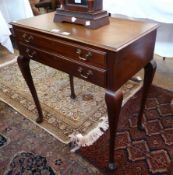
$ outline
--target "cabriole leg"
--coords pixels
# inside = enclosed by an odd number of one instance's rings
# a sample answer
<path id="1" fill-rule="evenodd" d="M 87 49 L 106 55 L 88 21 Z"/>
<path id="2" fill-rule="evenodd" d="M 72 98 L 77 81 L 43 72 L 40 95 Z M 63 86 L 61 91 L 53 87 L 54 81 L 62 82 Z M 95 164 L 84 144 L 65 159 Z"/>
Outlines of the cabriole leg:
<path id="1" fill-rule="evenodd" d="M 144 81 L 143 88 L 142 97 L 141 101 L 139 114 L 138 117 L 138 124 L 137 122 L 138 129 L 143 130 L 144 130 L 143 126 L 142 125 L 142 119 L 144 110 L 147 97 L 149 89 L 151 85 L 155 74 L 156 68 L 157 66 L 155 61 L 153 59 L 151 62 L 147 64 L 144 68 Z"/>
<path id="2" fill-rule="evenodd" d="M 26 82 L 31 93 L 35 103 L 38 113 L 39 116 L 38 117 L 36 120 L 37 123 L 41 123 L 43 120 L 43 116 L 41 107 L 40 103 L 38 99 L 37 93 L 34 85 L 31 73 L 29 65 L 30 59 L 26 58 L 22 56 L 19 56 L 17 60 L 19 67 L 24 78 Z"/>
<path id="3" fill-rule="evenodd" d="M 116 132 L 119 119 L 119 115 L 121 110 L 122 101 L 123 99 L 123 95 L 121 91 L 120 90 L 115 92 L 109 91 L 107 90 L 105 95 L 105 99 L 107 107 L 108 114 L 109 126 L 110 134 L 109 151 L 109 161 L 108 166 L 109 170 L 115 170 L 116 168 L 115 162 L 114 160 L 114 156 L 115 138 Z"/>

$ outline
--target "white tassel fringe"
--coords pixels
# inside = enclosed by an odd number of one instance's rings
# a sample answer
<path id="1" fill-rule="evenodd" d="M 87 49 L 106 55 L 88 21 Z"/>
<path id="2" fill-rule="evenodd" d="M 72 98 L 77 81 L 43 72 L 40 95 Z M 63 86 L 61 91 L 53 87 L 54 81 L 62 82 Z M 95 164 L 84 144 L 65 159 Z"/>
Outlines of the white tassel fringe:
<path id="1" fill-rule="evenodd" d="M 102 122 L 100 122 L 96 128 L 95 128 L 90 132 L 86 135 L 84 137 L 82 134 L 78 133 L 74 133 L 69 136 L 70 138 L 70 142 L 73 148 L 72 147 L 71 152 L 75 152 L 77 150 L 82 146 L 89 146 L 93 144 L 99 137 L 103 135 L 104 131 L 106 131 L 107 130 L 109 126 L 108 121 L 108 117 L 102 117 Z"/>
<path id="2" fill-rule="evenodd" d="M 74 133 L 69 136 L 70 138 L 70 142 L 72 146 L 71 152 L 74 152 L 80 148 L 80 147 L 85 146 L 89 146 L 93 144 L 99 137 L 103 135 L 104 131 L 106 131 L 107 130 L 109 126 L 108 121 L 108 116 L 107 118 L 106 116 L 101 118 L 102 121 L 98 124 L 98 126 L 86 135 L 84 136 L 80 133 Z M 132 91 L 131 95 L 129 95 L 124 101 L 123 99 L 123 103 L 122 107 L 141 87 L 142 85 L 142 82 L 136 89 Z"/>

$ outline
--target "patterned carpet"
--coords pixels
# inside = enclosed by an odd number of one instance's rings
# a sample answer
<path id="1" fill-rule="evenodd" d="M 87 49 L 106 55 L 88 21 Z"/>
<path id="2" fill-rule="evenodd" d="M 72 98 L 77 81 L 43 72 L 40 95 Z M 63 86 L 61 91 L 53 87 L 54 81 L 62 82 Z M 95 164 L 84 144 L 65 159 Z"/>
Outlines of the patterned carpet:
<path id="1" fill-rule="evenodd" d="M 104 89 L 79 79 L 75 78 L 74 81 L 77 98 L 74 100 L 70 98 L 70 92 L 69 79 L 67 74 L 61 72 L 33 61 L 31 63 L 31 69 L 33 77 L 40 101 L 43 109 L 44 117 L 44 122 L 38 126 L 40 126 L 60 140 L 64 143 L 69 143 L 70 139 L 69 136 L 74 133 L 80 133 L 83 135 L 85 135 L 97 127 L 103 120 L 107 118 L 106 107 L 104 99 L 105 90 Z M 33 100 L 19 69 L 17 63 L 15 63 L 0 69 L 0 99 L 5 102 L 11 106 L 30 120 L 34 122 L 37 116 L 37 111 L 33 102 Z M 126 100 L 139 88 L 140 84 L 130 81 L 123 86 L 124 98 Z"/>
<path id="2" fill-rule="evenodd" d="M 62 143 L 45 131 L 24 117 L 6 104 L 0 101 L 0 175 L 62 175 L 101 175 L 98 170 L 89 164 L 76 154 L 70 152 L 69 146 Z"/>
<path id="3" fill-rule="evenodd" d="M 7 175 L 17 175 L 21 174 L 28 175 L 55 175 L 54 171 L 52 169 L 48 164 L 46 158 L 39 155 L 35 155 L 32 153 L 27 153 L 24 152 L 16 154 L 9 166 L 9 168 L 8 172 L 4 173 Z"/>
<path id="4" fill-rule="evenodd" d="M 137 116 L 139 109 L 140 91 L 131 99 L 127 102 L 122 111 L 118 127 L 118 131 L 116 140 L 115 153 L 115 159 L 117 166 L 117 170 L 113 173 L 109 173 L 115 175 L 167 175 L 167 168 L 170 162 L 173 157 L 173 112 L 171 112 L 170 103 L 173 96 L 173 92 L 168 91 L 161 88 L 155 87 L 153 86 L 150 92 L 147 102 L 145 111 L 143 124 L 144 124 L 145 131 L 139 131 L 136 126 L 137 120 Z M 101 170 L 105 175 L 109 174 L 107 170 L 105 169 L 105 165 L 108 159 L 107 155 L 108 153 L 108 144 L 109 136 L 107 131 L 95 144 L 89 147 L 85 147 L 80 149 L 79 154 L 83 157 Z"/>

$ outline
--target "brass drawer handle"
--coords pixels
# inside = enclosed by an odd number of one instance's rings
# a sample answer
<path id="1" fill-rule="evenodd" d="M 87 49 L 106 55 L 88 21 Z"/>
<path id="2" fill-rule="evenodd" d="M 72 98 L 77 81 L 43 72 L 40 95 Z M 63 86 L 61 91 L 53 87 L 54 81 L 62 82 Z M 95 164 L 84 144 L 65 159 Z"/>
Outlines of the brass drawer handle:
<path id="1" fill-rule="evenodd" d="M 27 48 L 26 51 L 27 55 L 29 58 L 33 58 L 36 53 L 36 51 L 31 51 L 31 50 Z"/>
<path id="2" fill-rule="evenodd" d="M 28 43 L 32 40 L 33 40 L 33 36 L 31 35 L 27 35 L 29 34 L 25 33 L 21 36 L 23 37 L 25 42 Z"/>
<path id="3" fill-rule="evenodd" d="M 88 79 L 90 75 L 93 75 L 93 72 L 90 70 L 88 70 L 85 74 L 83 68 L 81 67 L 79 67 L 78 72 L 79 72 L 81 77 L 85 79 Z"/>
<path id="4" fill-rule="evenodd" d="M 76 52 L 79 56 L 79 58 L 78 56 L 79 60 L 86 61 L 88 61 L 89 58 L 92 57 L 92 53 L 90 51 L 86 54 L 85 55 L 84 57 L 80 56 L 82 55 L 82 50 L 81 49 L 77 49 Z"/>

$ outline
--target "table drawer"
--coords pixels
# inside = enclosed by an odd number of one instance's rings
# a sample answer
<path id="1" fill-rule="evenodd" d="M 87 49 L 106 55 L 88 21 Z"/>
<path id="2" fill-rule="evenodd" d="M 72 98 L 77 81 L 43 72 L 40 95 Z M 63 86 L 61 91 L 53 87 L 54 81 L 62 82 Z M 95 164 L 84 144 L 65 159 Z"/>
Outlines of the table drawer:
<path id="1" fill-rule="evenodd" d="M 70 42 L 64 41 L 60 39 L 55 39 L 52 37 L 50 38 L 40 34 L 34 34 L 31 32 L 26 32 L 22 30 L 16 30 L 16 36 L 19 40 L 20 41 L 24 42 L 24 43 L 32 46 L 36 46 L 37 48 L 41 48 L 50 52 L 60 54 L 71 59 L 78 60 L 76 61 L 84 62 L 90 65 L 96 66 L 102 68 L 106 68 L 106 52 L 105 52 L 91 48 L 82 46 L 83 45 L 79 45 L 73 42 Z"/>
<path id="2" fill-rule="evenodd" d="M 31 47 L 32 46 L 29 47 L 25 45 L 19 45 L 20 56 L 21 55 L 25 57 L 39 62 L 49 66 L 65 72 L 69 74 L 73 75 L 80 78 L 98 85 L 102 87 L 105 87 L 106 85 L 106 70 L 104 69 L 98 68 L 93 66 L 89 66 L 87 65 L 74 60 L 69 59 L 61 55 L 51 53 L 41 50 L 37 48 Z"/>

